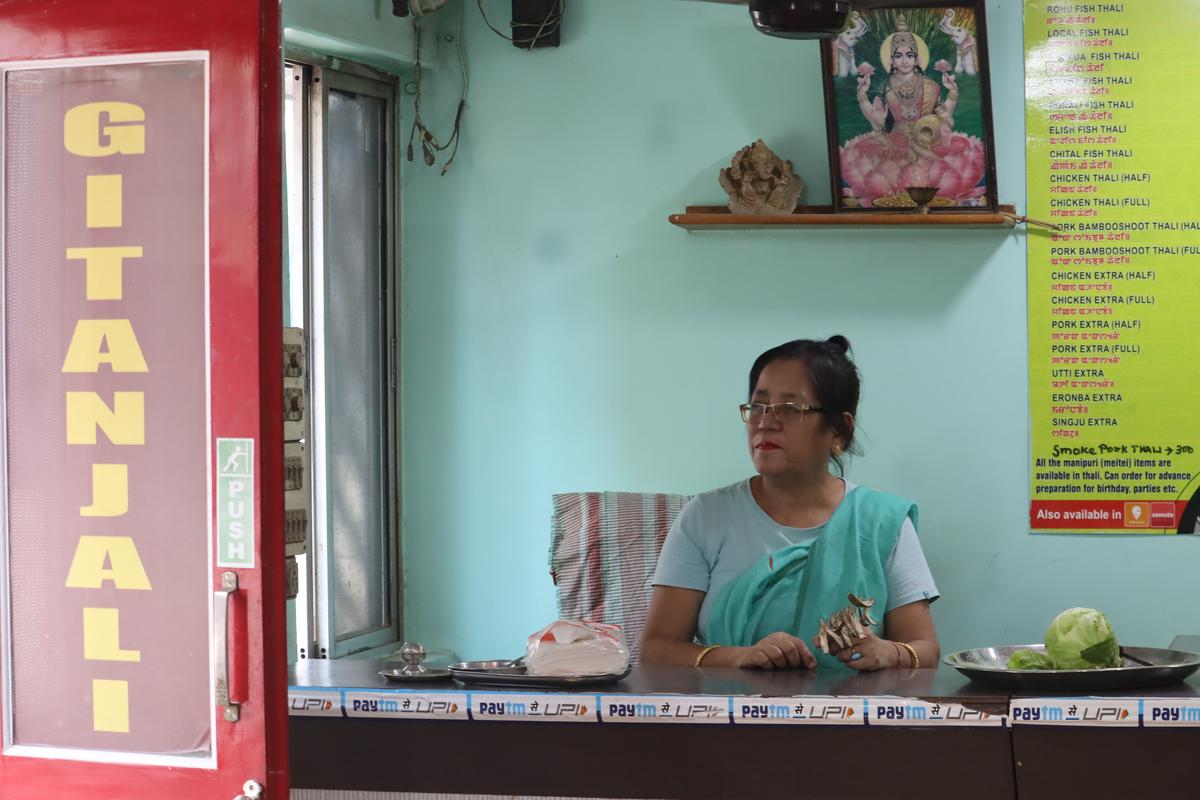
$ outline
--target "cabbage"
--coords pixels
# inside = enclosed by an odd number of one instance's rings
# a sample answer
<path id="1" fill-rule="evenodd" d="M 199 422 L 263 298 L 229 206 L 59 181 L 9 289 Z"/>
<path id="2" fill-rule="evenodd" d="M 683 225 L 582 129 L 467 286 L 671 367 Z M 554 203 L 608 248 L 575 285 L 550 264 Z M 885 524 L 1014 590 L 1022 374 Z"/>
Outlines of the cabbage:
<path id="1" fill-rule="evenodd" d="M 1109 667 L 1119 667 L 1122 663 L 1116 636 L 1107 617 L 1097 610 L 1086 608 L 1071 608 L 1060 613 L 1051 623 L 1045 635 L 1046 652 L 1058 669 L 1087 669 Z"/>
<path id="2" fill-rule="evenodd" d="M 1010 655 L 1007 668 L 1011 670 L 1052 670 L 1056 668 L 1055 662 L 1048 654 L 1032 650 L 1017 650 Z"/>

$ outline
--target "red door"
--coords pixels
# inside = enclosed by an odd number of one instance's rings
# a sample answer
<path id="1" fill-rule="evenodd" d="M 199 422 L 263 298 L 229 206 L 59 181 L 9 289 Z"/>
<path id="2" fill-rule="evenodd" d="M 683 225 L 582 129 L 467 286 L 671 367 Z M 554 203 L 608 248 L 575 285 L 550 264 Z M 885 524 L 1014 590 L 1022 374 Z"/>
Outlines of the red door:
<path id="1" fill-rule="evenodd" d="M 282 391 L 280 346 L 280 29 L 278 1 L 147 2 L 143 0 L 6 0 L 0 4 L 0 291 L 3 295 L 2 448 L 3 547 L 0 551 L 0 796 L 5 799 L 286 798 L 286 699 L 282 519 Z"/>

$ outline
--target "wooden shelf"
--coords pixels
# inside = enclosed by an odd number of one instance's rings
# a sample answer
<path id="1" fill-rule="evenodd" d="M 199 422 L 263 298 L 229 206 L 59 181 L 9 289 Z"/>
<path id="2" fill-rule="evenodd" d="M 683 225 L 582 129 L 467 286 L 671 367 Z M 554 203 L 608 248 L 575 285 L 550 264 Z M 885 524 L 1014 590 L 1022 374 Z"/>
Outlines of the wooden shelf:
<path id="1" fill-rule="evenodd" d="M 1015 208 L 1011 205 L 1000 205 L 998 213 L 934 210 L 927 214 L 899 212 L 849 212 L 835 213 L 832 206 L 801 206 L 791 215 L 734 215 L 725 206 L 688 206 L 683 214 L 671 214 L 668 219 L 671 223 L 689 230 L 790 228 L 813 226 L 916 226 L 929 227 L 952 226 L 975 228 L 1012 228 L 1015 224 Z"/>

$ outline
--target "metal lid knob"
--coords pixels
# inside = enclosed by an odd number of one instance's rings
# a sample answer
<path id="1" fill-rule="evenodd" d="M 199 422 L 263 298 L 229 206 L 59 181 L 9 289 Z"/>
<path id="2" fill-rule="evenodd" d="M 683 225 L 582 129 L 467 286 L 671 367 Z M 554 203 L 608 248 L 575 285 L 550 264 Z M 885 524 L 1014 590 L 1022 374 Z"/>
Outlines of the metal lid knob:
<path id="1" fill-rule="evenodd" d="M 413 642 L 405 641 L 398 652 L 405 665 L 401 671 L 404 675 L 417 675 L 426 672 L 426 668 L 422 664 L 427 654 L 425 648 L 418 642 Z"/>

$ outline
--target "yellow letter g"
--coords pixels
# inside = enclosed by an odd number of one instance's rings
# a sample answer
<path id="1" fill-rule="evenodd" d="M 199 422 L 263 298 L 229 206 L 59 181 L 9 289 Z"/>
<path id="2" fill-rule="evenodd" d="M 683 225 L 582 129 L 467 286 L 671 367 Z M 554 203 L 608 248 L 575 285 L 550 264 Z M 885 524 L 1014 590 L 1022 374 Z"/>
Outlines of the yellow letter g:
<path id="1" fill-rule="evenodd" d="M 67 150 L 76 156 L 99 157 L 115 154 L 145 154 L 145 113 L 140 106 L 130 103 L 112 101 L 83 104 L 69 109 L 64 118 L 64 143 Z"/>

